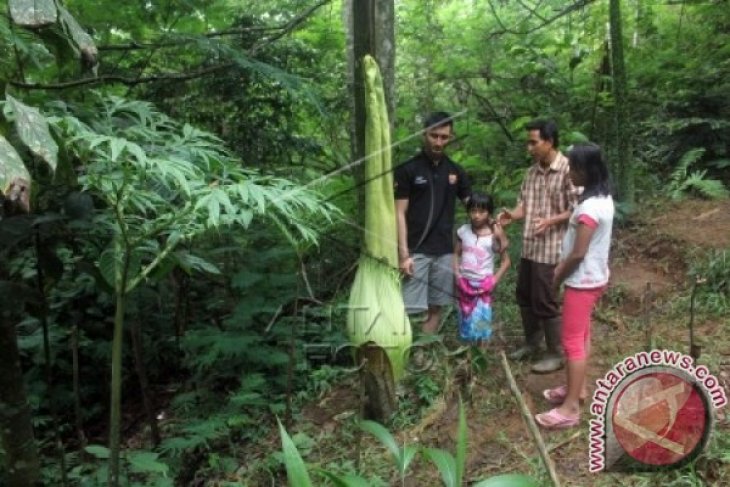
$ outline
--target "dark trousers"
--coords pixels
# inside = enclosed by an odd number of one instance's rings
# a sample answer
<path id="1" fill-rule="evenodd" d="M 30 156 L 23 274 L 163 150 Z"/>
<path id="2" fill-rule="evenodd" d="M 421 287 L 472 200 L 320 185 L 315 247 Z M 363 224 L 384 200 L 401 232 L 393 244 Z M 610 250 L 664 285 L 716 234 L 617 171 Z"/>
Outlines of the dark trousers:
<path id="1" fill-rule="evenodd" d="M 526 343 L 536 347 L 540 345 L 543 335 L 546 339 L 548 350 L 554 350 L 559 349 L 560 307 L 552 285 L 555 265 L 538 263 L 530 260 L 522 258 L 519 265 L 516 293 L 517 302 L 521 312 L 522 322 Z"/>

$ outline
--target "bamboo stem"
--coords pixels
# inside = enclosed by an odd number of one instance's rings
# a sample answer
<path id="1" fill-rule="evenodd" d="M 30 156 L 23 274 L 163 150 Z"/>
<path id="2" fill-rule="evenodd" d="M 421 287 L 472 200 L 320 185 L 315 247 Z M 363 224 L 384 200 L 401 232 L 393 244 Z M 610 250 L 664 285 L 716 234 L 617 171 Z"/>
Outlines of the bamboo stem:
<path id="1" fill-rule="evenodd" d="M 556 487 L 560 487 L 560 482 L 553 462 L 545 445 L 539 430 L 528 407 L 523 399 L 522 394 L 514 379 L 504 351 L 501 349 L 500 354 L 503 368 L 511 390 L 520 407 L 521 413 L 537 447 L 541 457 L 552 483 Z"/>

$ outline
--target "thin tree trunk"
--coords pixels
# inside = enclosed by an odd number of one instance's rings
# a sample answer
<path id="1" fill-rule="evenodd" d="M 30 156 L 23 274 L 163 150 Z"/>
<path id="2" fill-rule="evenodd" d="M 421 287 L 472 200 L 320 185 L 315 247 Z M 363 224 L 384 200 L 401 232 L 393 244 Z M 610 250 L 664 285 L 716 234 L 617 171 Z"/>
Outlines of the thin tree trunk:
<path id="1" fill-rule="evenodd" d="M 620 7 L 620 0 L 610 0 L 610 32 L 614 105 L 614 117 L 616 141 L 616 159 L 614 167 L 618 172 L 613 175 L 618 183 L 618 196 L 624 202 L 632 205 L 634 201 L 634 187 L 633 172 L 629 137 L 631 132 L 628 126 L 627 110 L 628 106 L 627 93 L 627 79 L 624 58 L 622 27 L 622 19 Z"/>
<path id="2" fill-rule="evenodd" d="M 74 411 L 76 432 L 79 442 L 80 451 L 83 452 L 86 445 L 87 441 L 83 427 L 83 422 L 81 408 L 80 381 L 79 346 L 79 327 L 75 323 L 72 328 L 71 344 L 72 350 L 73 383 L 74 403 Z"/>
<path id="3" fill-rule="evenodd" d="M 141 328 L 138 319 L 134 319 L 131 324 L 130 331 L 136 371 L 140 385 L 145 412 L 150 430 L 150 438 L 151 442 L 154 447 L 158 446 L 160 442 L 160 435 L 156 417 L 154 403 L 147 373 L 144 361 L 144 357 Z"/>
<path id="4" fill-rule="evenodd" d="M 53 395 L 53 375 L 50 349 L 49 326 L 47 315 L 48 304 L 45 292 L 44 275 L 44 271 L 41 262 L 41 240 L 37 231 L 34 239 L 36 255 L 36 284 L 41 301 L 43 310 L 40 319 L 42 325 L 43 335 L 44 365 L 44 370 L 46 377 L 46 397 L 52 421 L 54 433 L 54 437 L 59 458 L 59 469 L 61 473 L 61 485 L 65 487 L 67 483 L 65 451 L 59 428 L 59 422 Z"/>
<path id="5" fill-rule="evenodd" d="M 125 300 L 126 296 L 124 290 L 126 286 L 126 281 L 121 289 L 117 289 L 116 294 L 116 307 L 112 348 L 111 392 L 110 423 L 110 449 L 109 484 L 112 487 L 119 487 L 119 475 L 121 415 L 121 386 L 122 376 L 121 372 Z"/>
<path id="6" fill-rule="evenodd" d="M 40 465 L 31 420 L 31 410 L 27 400 L 17 346 L 15 327 L 13 322 L 6 311 L 0 311 L 0 349 L 3 355 L 0 365 L 0 436 L 5 453 L 6 469 L 6 478 L 8 487 L 24 487 L 39 485 Z"/>

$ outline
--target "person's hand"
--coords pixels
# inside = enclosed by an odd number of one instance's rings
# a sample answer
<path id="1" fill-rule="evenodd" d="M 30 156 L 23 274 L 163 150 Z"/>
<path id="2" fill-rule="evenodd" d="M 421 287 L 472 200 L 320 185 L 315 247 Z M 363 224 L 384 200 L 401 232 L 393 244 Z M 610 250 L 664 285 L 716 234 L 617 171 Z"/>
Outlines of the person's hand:
<path id="1" fill-rule="evenodd" d="M 407 256 L 407 257 L 399 259 L 399 269 L 402 274 L 409 277 L 413 276 L 414 270 L 414 264 L 413 260 L 411 256 Z"/>
<path id="2" fill-rule="evenodd" d="M 510 224 L 513 220 L 513 216 L 511 212 L 505 209 L 503 209 L 497 216 L 497 223 L 503 226 Z"/>
<path id="3" fill-rule="evenodd" d="M 481 292 L 486 293 L 490 293 L 493 291 L 497 281 L 496 280 L 494 276 L 488 276 L 482 286 Z"/>
<path id="4" fill-rule="evenodd" d="M 535 227 L 535 235 L 543 235 L 552 224 L 552 221 L 548 218 L 537 218 L 533 220 Z"/>

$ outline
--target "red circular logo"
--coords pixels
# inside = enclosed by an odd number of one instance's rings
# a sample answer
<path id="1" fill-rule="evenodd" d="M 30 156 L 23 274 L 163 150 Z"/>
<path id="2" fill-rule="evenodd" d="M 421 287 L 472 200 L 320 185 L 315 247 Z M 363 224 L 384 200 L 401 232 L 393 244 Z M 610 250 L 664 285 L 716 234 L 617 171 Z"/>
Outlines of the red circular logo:
<path id="1" fill-rule="evenodd" d="M 626 453 L 635 460 L 647 465 L 660 466 L 673 465 L 689 457 L 701 443 L 709 429 L 710 413 L 702 391 L 699 386 L 679 373 L 662 370 L 643 374 L 623 387 L 614 403 L 611 417 L 616 439 Z"/>

